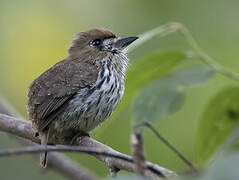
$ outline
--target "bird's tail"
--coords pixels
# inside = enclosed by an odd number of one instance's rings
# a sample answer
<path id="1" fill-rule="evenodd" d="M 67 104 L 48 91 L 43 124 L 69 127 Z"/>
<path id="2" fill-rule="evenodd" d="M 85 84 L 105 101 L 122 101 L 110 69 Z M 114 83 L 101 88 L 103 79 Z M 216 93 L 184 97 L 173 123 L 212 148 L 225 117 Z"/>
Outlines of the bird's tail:
<path id="1" fill-rule="evenodd" d="M 42 168 L 46 168 L 47 166 L 47 152 L 43 152 L 41 153 L 40 154 L 40 165 Z M 41 145 L 42 145 L 46 146 L 48 141 L 49 131 L 48 129 L 47 131 L 43 132 L 39 135 L 41 135 Z"/>

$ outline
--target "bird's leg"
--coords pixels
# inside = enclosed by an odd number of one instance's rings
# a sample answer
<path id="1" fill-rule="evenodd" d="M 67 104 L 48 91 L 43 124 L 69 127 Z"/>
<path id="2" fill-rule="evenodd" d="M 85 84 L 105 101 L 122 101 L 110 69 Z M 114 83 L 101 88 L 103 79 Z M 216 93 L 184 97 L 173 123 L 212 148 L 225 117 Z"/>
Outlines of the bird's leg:
<path id="1" fill-rule="evenodd" d="M 108 167 L 110 171 L 112 178 L 117 178 L 117 173 L 121 170 L 115 167 Z"/>
<path id="2" fill-rule="evenodd" d="M 39 137 L 39 132 L 35 132 L 34 135 L 34 137 Z"/>

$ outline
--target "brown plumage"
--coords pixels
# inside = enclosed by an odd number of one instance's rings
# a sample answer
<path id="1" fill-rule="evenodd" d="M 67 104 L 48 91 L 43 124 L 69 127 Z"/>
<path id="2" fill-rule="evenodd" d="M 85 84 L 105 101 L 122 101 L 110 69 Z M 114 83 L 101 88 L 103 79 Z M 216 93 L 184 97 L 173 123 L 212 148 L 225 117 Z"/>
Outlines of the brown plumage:
<path id="1" fill-rule="evenodd" d="M 34 80 L 29 89 L 28 96 L 28 110 L 29 118 L 32 122 L 33 127 L 40 136 L 42 145 L 47 145 L 48 139 L 54 137 L 64 137 L 65 135 L 72 134 L 79 132 L 87 133 L 96 127 L 108 117 L 109 117 L 116 105 L 123 95 L 123 85 L 124 77 L 118 75 L 119 71 L 124 71 L 122 63 L 124 60 L 124 54 L 120 51 L 123 47 L 122 42 L 110 31 L 102 29 L 93 29 L 88 31 L 79 33 L 68 50 L 69 56 L 65 59 L 57 63 Z M 46 153 L 42 153 L 40 157 L 40 162 L 42 167 L 46 167 L 47 162 L 46 157 Z M 128 45 L 137 38 L 125 41 L 124 45 Z M 113 94 L 115 99 L 110 99 Z M 109 68 L 106 72 L 103 68 Z M 116 81 L 120 85 L 115 85 Z M 111 92 L 109 91 L 111 86 Z"/>
<path id="2" fill-rule="evenodd" d="M 69 47 L 68 52 L 70 57 L 77 57 L 75 58 L 81 57 L 81 60 L 91 60 L 96 58 L 101 58 L 106 55 L 106 52 L 100 50 L 95 48 L 95 49 L 90 47 L 89 44 L 92 40 L 100 39 L 115 38 L 116 36 L 111 32 L 107 30 L 103 29 L 92 29 L 90 30 L 85 32 L 81 32 L 77 34 L 73 40 L 72 45 Z"/>

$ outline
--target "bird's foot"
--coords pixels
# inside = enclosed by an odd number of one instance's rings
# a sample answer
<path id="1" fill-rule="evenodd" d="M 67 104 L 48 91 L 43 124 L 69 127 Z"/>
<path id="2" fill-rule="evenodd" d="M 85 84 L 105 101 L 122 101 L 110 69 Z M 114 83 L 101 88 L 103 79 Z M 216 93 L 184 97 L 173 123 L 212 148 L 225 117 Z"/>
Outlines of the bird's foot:
<path id="1" fill-rule="evenodd" d="M 39 137 L 39 132 L 35 132 L 34 135 L 34 137 Z"/>
<path id="2" fill-rule="evenodd" d="M 78 138 L 85 136 L 90 137 L 90 135 L 88 133 L 84 132 L 80 131 L 82 132 L 78 132 L 75 136 L 74 135 L 71 141 L 71 145 L 72 145 L 76 144 L 74 143 L 77 142 Z"/>

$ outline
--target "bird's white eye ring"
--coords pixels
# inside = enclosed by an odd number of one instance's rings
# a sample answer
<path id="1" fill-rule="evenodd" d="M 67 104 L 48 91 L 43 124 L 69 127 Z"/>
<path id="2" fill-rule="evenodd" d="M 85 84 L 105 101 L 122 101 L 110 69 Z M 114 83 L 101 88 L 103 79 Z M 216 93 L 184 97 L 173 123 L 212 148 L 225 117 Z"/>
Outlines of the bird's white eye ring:
<path id="1" fill-rule="evenodd" d="M 102 42 L 102 40 L 100 39 L 96 39 L 92 41 L 90 45 L 94 47 L 100 46 Z"/>

